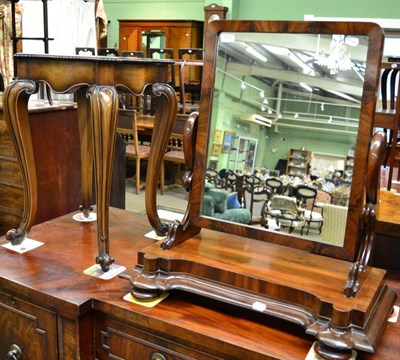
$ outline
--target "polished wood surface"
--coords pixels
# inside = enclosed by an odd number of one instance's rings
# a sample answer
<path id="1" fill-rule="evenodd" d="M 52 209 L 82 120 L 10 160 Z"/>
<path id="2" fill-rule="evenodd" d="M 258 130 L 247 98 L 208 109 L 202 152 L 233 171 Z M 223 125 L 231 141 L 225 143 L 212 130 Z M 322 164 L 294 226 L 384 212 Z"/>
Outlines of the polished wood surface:
<path id="1" fill-rule="evenodd" d="M 149 308 L 122 300 L 131 288 L 129 282 L 118 277 L 108 281 L 86 275 L 82 272 L 93 264 L 93 259 L 97 252 L 96 225 L 92 223 L 76 223 L 70 214 L 35 226 L 31 230 L 31 238 L 44 242 L 42 247 L 21 255 L 0 247 L 0 289 L 2 298 L 0 325 L 9 324 L 9 316 L 16 317 L 23 310 L 28 314 L 40 306 L 41 312 L 36 312 L 39 328 L 54 325 L 54 320 L 43 318 L 42 313 L 53 313 L 58 319 L 58 353 L 63 353 L 65 359 L 94 359 L 107 359 L 110 353 L 127 360 L 147 354 L 149 346 L 151 353 L 159 351 L 169 358 L 179 355 L 200 359 L 304 359 L 314 340 L 300 327 L 272 317 L 202 297 L 178 291 L 171 291 L 169 296 L 154 308 Z M 120 265 L 127 266 L 126 275 L 132 275 L 137 252 L 156 242 L 144 236 L 152 228 L 143 216 L 112 208 L 110 212 L 110 246 Z M 374 355 L 359 351 L 356 359 L 396 359 L 399 349 L 400 323 L 387 323 L 380 345 Z M 7 353 L 12 342 L 28 350 L 23 358 L 41 359 L 39 350 L 43 343 L 35 337 L 28 338 L 18 333 L 18 323 L 13 322 L 13 327 L 0 338 L 0 355 Z M 221 237 L 220 233 L 210 230 L 203 230 L 201 237 L 213 239 L 213 257 L 218 257 L 215 246 Z M 400 292 L 400 275 L 389 275 L 388 285 Z M 54 345 L 54 333 L 47 330 L 48 348 Z M 198 244 L 199 255 L 211 244 Z M 281 251 L 269 244 L 261 244 L 277 252 Z M 141 352 L 131 353 L 133 344 Z M 238 247 L 236 257 L 243 249 L 243 243 Z M 300 251 L 292 250 L 307 257 L 311 255 Z M 230 237 L 224 235 L 222 241 L 229 241 Z M 233 237 L 233 243 L 239 243 L 238 237 Z M 94 346 L 90 340 L 93 335 L 95 340 Z M 249 245 L 253 245 L 254 241 L 246 240 Z M 0 244 L 8 242 L 2 237 Z M 293 263 L 293 272 L 297 266 Z M 70 244 L 66 249 L 64 243 Z"/>
<path id="2" fill-rule="evenodd" d="M 400 197 L 399 193 L 395 193 L 391 191 L 388 191 L 381 189 L 379 196 L 379 201 L 377 217 L 377 226 L 376 230 L 379 236 L 381 235 L 385 237 L 389 236 L 395 240 L 397 239 L 397 245 L 393 245 L 388 247 L 384 249 L 382 247 L 382 251 L 386 251 L 391 254 L 398 258 L 398 251 L 400 251 L 400 243 L 399 239 L 400 231 Z M 399 264 L 397 268 L 400 266 Z"/>

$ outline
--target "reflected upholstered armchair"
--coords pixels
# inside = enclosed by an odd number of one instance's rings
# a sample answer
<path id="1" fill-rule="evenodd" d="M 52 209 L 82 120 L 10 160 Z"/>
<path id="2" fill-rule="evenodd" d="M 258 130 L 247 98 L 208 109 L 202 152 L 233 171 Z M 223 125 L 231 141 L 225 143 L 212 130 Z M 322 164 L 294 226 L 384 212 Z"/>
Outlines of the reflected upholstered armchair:
<path id="1" fill-rule="evenodd" d="M 219 189 L 210 183 L 205 183 L 205 190 L 203 199 L 202 212 L 203 215 L 213 217 L 222 220 L 245 224 L 249 224 L 251 220 L 251 216 L 250 211 L 241 207 L 237 197 L 237 192 L 230 192 L 224 189 Z"/>
<path id="2" fill-rule="evenodd" d="M 265 204 L 263 208 L 262 215 L 262 224 L 265 228 L 269 228 L 268 220 L 268 216 L 272 219 L 276 221 L 276 226 L 284 226 L 289 227 L 289 233 L 291 233 L 295 228 L 300 226 L 304 227 L 304 214 L 305 210 L 297 205 L 297 200 L 295 197 L 291 197 L 282 195 L 274 195 L 269 202 Z"/>
<path id="3" fill-rule="evenodd" d="M 331 204 L 323 204 L 322 209 L 323 207 L 324 224 L 322 228 L 322 234 L 321 232 L 322 242 L 326 243 L 339 246 L 343 246 L 344 239 L 346 227 L 348 208 L 344 206 L 337 205 Z"/>

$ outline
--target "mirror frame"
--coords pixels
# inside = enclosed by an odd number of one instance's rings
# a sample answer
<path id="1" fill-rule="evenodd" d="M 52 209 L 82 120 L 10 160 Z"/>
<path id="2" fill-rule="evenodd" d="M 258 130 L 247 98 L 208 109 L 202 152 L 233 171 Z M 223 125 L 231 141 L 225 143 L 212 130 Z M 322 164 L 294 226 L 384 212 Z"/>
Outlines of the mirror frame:
<path id="1" fill-rule="evenodd" d="M 381 54 L 383 50 L 384 34 L 380 26 L 374 23 L 348 22 L 257 21 L 222 20 L 211 22 L 207 27 L 205 35 L 205 56 L 204 60 L 200 106 L 195 151 L 194 167 L 192 187 L 189 197 L 189 206 L 187 215 L 190 225 L 196 228 L 206 228 L 251 238 L 276 244 L 304 250 L 341 259 L 355 261 L 360 243 L 360 235 L 363 227 L 362 220 L 362 213 L 366 180 L 368 150 L 372 134 L 374 117 L 380 73 Z M 291 236 L 273 233 L 247 225 L 237 224 L 219 220 L 201 215 L 202 199 L 205 181 L 205 175 L 214 89 L 215 74 L 218 49 L 218 40 L 220 32 L 249 32 L 327 34 L 338 34 L 368 36 L 368 43 L 365 79 L 364 83 L 356 148 L 354 169 L 351 190 L 345 237 L 343 247 L 335 246 Z"/>

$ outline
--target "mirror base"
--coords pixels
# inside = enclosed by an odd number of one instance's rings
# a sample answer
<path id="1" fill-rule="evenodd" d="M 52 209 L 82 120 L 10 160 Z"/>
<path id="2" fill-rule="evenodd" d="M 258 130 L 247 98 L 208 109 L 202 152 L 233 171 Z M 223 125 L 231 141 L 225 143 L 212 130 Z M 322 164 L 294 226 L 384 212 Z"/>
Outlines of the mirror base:
<path id="1" fill-rule="evenodd" d="M 314 350 L 316 354 L 318 354 L 322 359 L 333 360 L 347 360 L 351 359 L 352 355 L 352 351 L 350 350 L 340 352 L 334 349 L 330 348 L 319 342 L 316 342 L 314 346 Z"/>
<path id="2" fill-rule="evenodd" d="M 167 251 L 163 250 L 159 244 L 154 244 L 140 251 L 134 277 L 129 278 L 136 291 L 143 290 L 161 291 L 182 290 L 245 308 L 297 324 L 303 327 L 306 333 L 315 336 L 319 342 L 321 351 L 332 348 L 334 353 L 338 353 L 342 356 L 353 349 L 374 353 L 377 344 L 385 328 L 386 322 L 396 297 L 395 293 L 385 285 L 386 270 L 371 268 L 369 274 L 357 295 L 350 299 L 343 296 L 343 289 L 351 263 L 341 260 L 323 257 L 300 250 L 291 249 L 237 236 L 233 236 L 210 230 L 203 229 L 202 233 L 195 236 Z M 329 359 L 344 359 L 330 355 Z"/>

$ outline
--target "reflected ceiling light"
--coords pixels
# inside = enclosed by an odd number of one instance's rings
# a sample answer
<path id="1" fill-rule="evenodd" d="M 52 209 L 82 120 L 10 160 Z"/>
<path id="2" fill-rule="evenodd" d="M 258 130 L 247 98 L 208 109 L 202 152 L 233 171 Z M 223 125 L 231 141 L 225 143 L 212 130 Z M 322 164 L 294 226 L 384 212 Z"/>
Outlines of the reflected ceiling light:
<path id="1" fill-rule="evenodd" d="M 313 90 L 310 86 L 302 82 L 300 82 L 299 85 L 303 87 L 305 89 L 310 92 L 314 91 Z"/>
<path id="2" fill-rule="evenodd" d="M 261 105 L 261 111 L 265 111 L 266 110 L 265 106 Z"/>
<path id="3" fill-rule="evenodd" d="M 331 39 L 330 49 L 331 53 L 329 55 L 325 55 L 323 52 L 319 53 L 319 43 L 320 39 L 318 37 L 317 50 L 315 56 L 315 61 L 318 65 L 325 66 L 330 70 L 330 74 L 334 75 L 339 73 L 339 71 L 343 71 L 352 70 L 353 64 L 350 58 L 350 54 L 346 54 L 346 45 L 354 46 L 358 46 L 358 39 L 352 37 L 348 39 L 345 35 L 339 34 L 341 35 L 332 35 L 332 41 Z"/>
<path id="4" fill-rule="evenodd" d="M 244 82 L 242 82 L 240 86 L 242 90 L 246 89 L 246 86 Z"/>
<path id="5" fill-rule="evenodd" d="M 266 118 L 260 115 L 256 114 L 243 114 L 240 119 L 243 121 L 247 121 L 259 124 L 267 127 L 271 127 L 272 121 L 272 120 Z"/>
<path id="6" fill-rule="evenodd" d="M 260 60 L 264 62 L 267 62 L 267 58 L 263 55 L 257 51 L 257 50 L 250 46 L 246 46 L 245 49 L 247 52 Z"/>
<path id="7" fill-rule="evenodd" d="M 295 113 L 294 116 L 295 119 L 299 118 L 299 114 L 297 113 Z"/>
<path id="8" fill-rule="evenodd" d="M 262 89 L 259 93 L 260 97 L 263 98 L 265 97 L 265 94 L 263 90 Z"/>
<path id="9" fill-rule="evenodd" d="M 342 92 L 334 90 L 330 90 L 328 89 L 326 90 L 338 96 L 351 101 L 357 103 L 361 103 L 360 100 L 359 100 L 348 95 Z"/>
<path id="10" fill-rule="evenodd" d="M 313 68 L 312 68 L 301 60 L 298 56 L 296 56 L 293 52 L 289 51 L 288 55 L 289 59 L 299 66 L 303 69 L 303 73 L 307 75 L 315 76 L 315 72 Z"/>
<path id="11" fill-rule="evenodd" d="M 267 98 L 264 98 L 263 103 L 264 104 L 268 104 L 269 103 Z"/>
<path id="12" fill-rule="evenodd" d="M 321 103 L 321 111 L 324 111 L 324 103 Z"/>
<path id="13" fill-rule="evenodd" d="M 273 54 L 280 55 L 288 55 L 289 50 L 287 48 L 275 46 L 269 45 L 262 45 L 265 49 L 273 53 Z"/>
<path id="14" fill-rule="evenodd" d="M 272 114 L 272 110 L 270 109 L 268 109 L 268 114 Z"/>
<path id="15" fill-rule="evenodd" d="M 332 116 L 330 116 L 328 122 L 329 123 L 331 123 L 333 119 L 332 120 Z"/>

